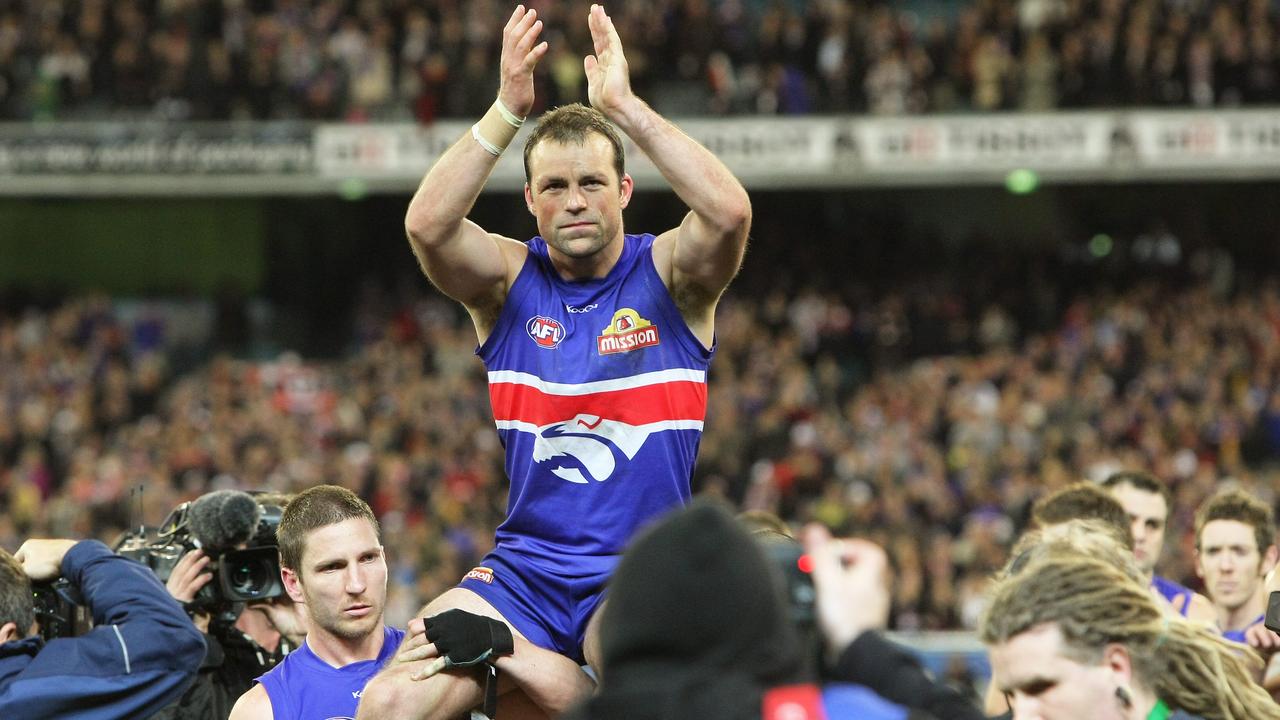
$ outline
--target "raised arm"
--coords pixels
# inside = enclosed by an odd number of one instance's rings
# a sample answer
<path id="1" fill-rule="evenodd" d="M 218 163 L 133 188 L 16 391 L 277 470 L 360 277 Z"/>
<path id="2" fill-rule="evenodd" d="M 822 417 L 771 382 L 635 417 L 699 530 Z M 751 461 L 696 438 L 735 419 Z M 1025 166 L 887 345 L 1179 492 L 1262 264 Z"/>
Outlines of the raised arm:
<path id="1" fill-rule="evenodd" d="M 547 43 L 537 41 L 543 26 L 535 10 L 517 6 L 504 29 L 500 65 L 501 82 L 496 102 L 470 130 L 445 152 L 427 173 L 410 203 L 405 219 L 406 231 L 412 248 L 427 277 L 443 292 L 469 307 L 482 341 L 491 328 L 510 282 L 519 271 L 526 250 L 522 244 L 487 232 L 466 218 L 501 154 L 513 138 L 534 103 L 533 69 L 547 50 Z"/>
<path id="2" fill-rule="evenodd" d="M 645 152 L 690 210 L 679 227 L 661 235 L 655 244 L 654 257 L 660 272 L 690 326 L 705 344 L 710 345 L 715 304 L 740 266 L 751 222 L 751 204 L 745 189 L 717 157 L 665 119 L 631 91 L 627 64 L 618 33 L 602 6 L 592 5 L 588 21 L 596 53 L 584 59 L 590 103 L 610 119 Z"/>

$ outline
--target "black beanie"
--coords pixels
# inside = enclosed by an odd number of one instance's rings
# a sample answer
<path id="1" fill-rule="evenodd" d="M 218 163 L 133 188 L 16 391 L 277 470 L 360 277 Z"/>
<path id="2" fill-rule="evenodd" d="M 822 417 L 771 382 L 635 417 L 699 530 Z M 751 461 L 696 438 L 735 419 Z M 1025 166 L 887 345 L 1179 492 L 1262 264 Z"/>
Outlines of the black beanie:
<path id="1" fill-rule="evenodd" d="M 722 506 L 702 500 L 667 517 L 639 536 L 627 550 L 609 586 L 609 597 L 601 623 L 602 681 L 599 693 L 579 712 L 579 717 L 620 718 L 727 717 L 758 717 L 763 688 L 796 681 L 801 667 L 798 634 L 788 621 L 780 581 L 759 546 Z"/>

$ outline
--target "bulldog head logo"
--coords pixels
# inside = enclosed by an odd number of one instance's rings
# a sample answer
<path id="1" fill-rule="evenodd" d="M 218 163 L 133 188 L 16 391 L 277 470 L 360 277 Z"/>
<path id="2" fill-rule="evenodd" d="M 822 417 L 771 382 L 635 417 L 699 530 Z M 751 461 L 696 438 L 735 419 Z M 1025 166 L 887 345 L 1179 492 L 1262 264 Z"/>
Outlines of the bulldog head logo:
<path id="1" fill-rule="evenodd" d="M 588 477 L 598 482 L 608 480 L 616 469 L 615 447 L 628 460 L 633 459 L 652 432 L 648 427 L 632 425 L 587 414 L 579 414 L 572 419 L 542 426 L 537 429 L 532 459 L 537 463 L 550 462 L 559 457 L 575 458 L 582 467 L 567 466 L 561 463 L 550 469 L 554 474 L 570 482 L 584 484 L 589 482 Z"/>

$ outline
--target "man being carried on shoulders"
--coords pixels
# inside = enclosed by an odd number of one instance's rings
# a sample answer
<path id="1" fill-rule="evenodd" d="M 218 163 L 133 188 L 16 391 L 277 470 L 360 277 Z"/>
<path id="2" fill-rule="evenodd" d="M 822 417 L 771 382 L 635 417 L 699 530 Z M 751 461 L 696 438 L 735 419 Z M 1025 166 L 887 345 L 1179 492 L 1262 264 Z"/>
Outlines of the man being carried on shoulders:
<path id="1" fill-rule="evenodd" d="M 497 161 L 534 105 L 533 69 L 547 50 L 535 11 L 517 7 L 504 29 L 499 96 L 488 113 L 432 166 L 407 210 L 406 227 L 411 245 L 425 273 L 440 290 L 466 307 L 474 322 L 511 485 L 507 520 L 498 528 L 496 548 L 467 578 L 424 608 L 426 617 L 456 608 L 499 621 L 514 631 L 514 654 L 494 654 L 497 668 L 543 711 L 556 715 L 594 686 L 578 664 L 598 662 L 594 626 L 607 578 L 636 529 L 690 499 L 690 479 L 703 425 L 717 301 L 740 266 L 751 221 L 751 205 L 745 189 L 714 156 L 633 94 L 621 41 L 604 8 L 593 4 L 588 19 L 595 52 L 584 59 L 591 106 L 571 105 L 544 114 L 524 147 L 525 207 L 535 218 L 540 235 L 525 243 L 488 232 L 466 218 Z M 368 686 L 361 717 L 453 717 L 479 703 L 482 684 L 476 672 L 452 667 L 420 684 L 408 679 L 432 673 L 433 669 L 385 673 Z M 633 180 L 625 171 L 620 129 L 654 162 L 689 211 L 678 226 L 656 235 L 624 233 L 621 213 L 632 198 Z M 427 633 L 407 643 L 408 657 L 431 657 L 440 650 Z M 509 666 L 523 662 L 537 668 L 529 675 Z"/>

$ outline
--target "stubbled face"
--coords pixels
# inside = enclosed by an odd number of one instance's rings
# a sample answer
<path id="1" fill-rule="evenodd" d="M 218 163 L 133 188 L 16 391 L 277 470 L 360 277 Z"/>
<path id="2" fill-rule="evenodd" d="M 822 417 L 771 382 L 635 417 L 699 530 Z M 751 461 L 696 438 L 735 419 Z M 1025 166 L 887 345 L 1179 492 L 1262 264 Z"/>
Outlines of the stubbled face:
<path id="1" fill-rule="evenodd" d="M 1146 573 L 1152 573 L 1161 555 L 1164 543 L 1168 508 L 1162 494 L 1145 491 L 1128 484 L 1121 484 L 1110 490 L 1112 494 L 1125 510 L 1130 520 L 1136 560 L 1140 568 Z"/>
<path id="2" fill-rule="evenodd" d="M 1063 639 L 1057 624 L 1045 623 L 1013 637 L 1010 641 L 989 647 L 994 680 L 1007 697 L 1015 720 L 1121 720 L 1124 716 L 1117 702 L 1116 689 L 1121 680 L 1110 665 L 1102 661 L 1095 665 L 1083 664 L 1063 655 Z"/>
<path id="3" fill-rule="evenodd" d="M 611 265 L 621 250 L 622 214 L 631 197 L 632 181 L 628 174 L 618 179 L 614 166 L 614 150 L 606 137 L 592 133 L 581 143 L 563 143 L 545 140 L 534 147 L 529 158 L 530 180 L 525 189 L 527 205 L 536 218 L 540 235 L 546 240 L 553 258 L 571 266 Z"/>
<path id="4" fill-rule="evenodd" d="M 1233 520 L 1213 520 L 1203 526 L 1199 539 L 1199 549 L 1196 556 L 1197 573 L 1204 580 L 1207 593 L 1215 606 L 1222 610 L 1233 611 L 1241 608 L 1257 596 L 1265 573 L 1269 568 L 1264 567 L 1264 559 L 1258 547 L 1253 528 L 1246 523 Z"/>
<path id="5" fill-rule="evenodd" d="M 284 570 L 284 582 L 293 601 L 304 603 L 312 632 L 320 630 L 340 639 L 355 641 L 366 637 L 381 627 L 386 598 L 387 568 L 383 551 L 372 523 L 363 518 L 350 518 L 344 521 L 313 530 L 307 535 L 300 565 L 297 571 Z"/>

